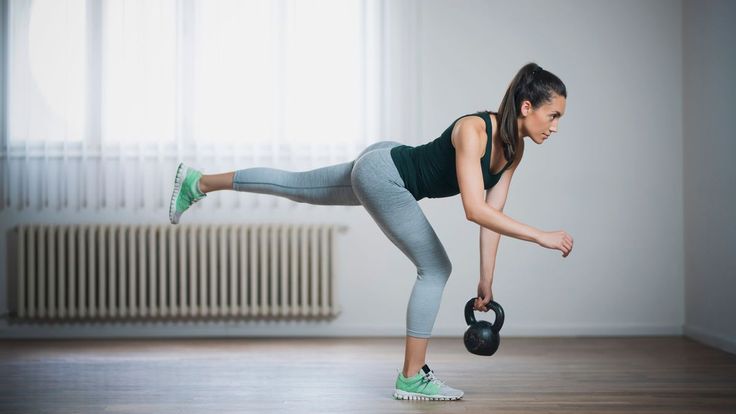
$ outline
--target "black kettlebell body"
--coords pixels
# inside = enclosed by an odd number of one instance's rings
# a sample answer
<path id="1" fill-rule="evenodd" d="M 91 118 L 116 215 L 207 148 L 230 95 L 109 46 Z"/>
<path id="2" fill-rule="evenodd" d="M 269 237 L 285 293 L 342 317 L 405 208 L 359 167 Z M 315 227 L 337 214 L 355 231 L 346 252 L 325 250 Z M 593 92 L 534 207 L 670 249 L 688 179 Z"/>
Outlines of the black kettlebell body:
<path id="1" fill-rule="evenodd" d="M 495 314 L 495 320 L 493 324 L 487 321 L 476 321 L 473 306 L 476 298 L 472 298 L 467 303 L 465 307 L 465 318 L 466 322 L 469 326 L 464 335 L 464 343 L 467 350 L 472 353 L 477 355 L 490 356 L 494 354 L 498 348 L 500 343 L 500 336 L 499 332 L 504 322 L 504 312 L 502 307 L 496 301 L 491 301 L 488 305 Z"/>

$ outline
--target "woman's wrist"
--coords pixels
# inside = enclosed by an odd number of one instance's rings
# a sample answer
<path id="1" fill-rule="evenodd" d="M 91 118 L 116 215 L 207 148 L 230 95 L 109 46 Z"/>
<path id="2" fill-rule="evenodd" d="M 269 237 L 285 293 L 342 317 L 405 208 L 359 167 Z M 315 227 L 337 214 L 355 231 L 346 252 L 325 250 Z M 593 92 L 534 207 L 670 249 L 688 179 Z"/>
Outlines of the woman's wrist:
<path id="1" fill-rule="evenodd" d="M 534 228 L 533 227 L 532 240 L 533 242 L 537 244 L 539 244 L 540 241 L 542 236 L 544 233 L 544 231 Z"/>

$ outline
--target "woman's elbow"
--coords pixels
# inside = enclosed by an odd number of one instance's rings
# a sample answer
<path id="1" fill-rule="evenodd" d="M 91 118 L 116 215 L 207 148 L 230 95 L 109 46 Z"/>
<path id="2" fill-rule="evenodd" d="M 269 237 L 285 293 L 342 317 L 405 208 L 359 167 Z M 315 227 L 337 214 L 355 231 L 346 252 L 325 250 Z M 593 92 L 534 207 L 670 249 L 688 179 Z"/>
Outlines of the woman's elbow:
<path id="1" fill-rule="evenodd" d="M 476 207 L 469 209 L 466 210 L 466 219 L 469 221 L 476 223 L 478 222 L 478 218 L 482 215 L 482 210 L 486 207 L 484 206 L 476 206 Z"/>
<path id="2" fill-rule="evenodd" d="M 492 216 L 499 210 L 485 203 L 470 211 L 466 216 L 468 220 L 478 224 L 485 223 L 487 223 Z"/>

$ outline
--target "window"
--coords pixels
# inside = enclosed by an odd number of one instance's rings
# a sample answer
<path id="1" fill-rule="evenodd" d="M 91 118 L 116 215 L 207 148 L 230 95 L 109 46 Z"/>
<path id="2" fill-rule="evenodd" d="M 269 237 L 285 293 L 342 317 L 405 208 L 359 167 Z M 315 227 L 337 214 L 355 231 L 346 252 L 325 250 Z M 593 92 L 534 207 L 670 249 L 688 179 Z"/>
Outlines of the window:
<path id="1" fill-rule="evenodd" d="M 176 0 L 126 0 L 104 2 L 101 15 L 101 46 L 100 50 L 101 70 L 100 123 L 103 142 L 111 144 L 137 142 L 174 142 L 176 133 L 177 59 Z"/>
<path id="2" fill-rule="evenodd" d="M 71 142 L 105 146 L 135 144 L 229 144 L 254 143 L 311 144 L 347 143 L 363 137 L 365 102 L 365 48 L 364 0 L 277 1 L 205 0 L 9 0 L 9 143 L 48 142 Z"/>
<path id="3" fill-rule="evenodd" d="M 84 0 L 68 0 L 64 1 L 42 0 L 32 1 L 10 1 L 9 33 L 11 41 L 9 53 L 8 107 L 9 111 L 9 141 L 80 141 L 84 135 L 86 119 L 86 81 L 87 77 L 85 49 L 86 9 Z"/>
<path id="4" fill-rule="evenodd" d="M 225 171 L 254 164 L 298 171 L 350 160 L 370 143 L 386 139 L 410 141 L 419 137 L 418 58 L 419 1 L 345 0 L 0 0 L 0 15 L 7 16 L 0 56 L 6 61 L 5 90 L 0 92 L 7 110 L 0 115 L 0 184 L 0 211 L 11 206 L 20 209 L 55 207 L 59 209 L 167 209 L 171 172 L 181 160 L 209 171 Z M 249 197 L 226 194 L 202 208 L 216 209 L 245 202 Z"/>

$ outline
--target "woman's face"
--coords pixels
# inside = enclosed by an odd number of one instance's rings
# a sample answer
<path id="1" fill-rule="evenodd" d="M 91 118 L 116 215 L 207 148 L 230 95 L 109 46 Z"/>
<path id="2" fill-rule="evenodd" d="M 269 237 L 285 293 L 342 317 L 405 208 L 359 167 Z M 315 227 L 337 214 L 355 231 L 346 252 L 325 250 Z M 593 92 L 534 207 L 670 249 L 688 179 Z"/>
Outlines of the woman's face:
<path id="1" fill-rule="evenodd" d="M 549 101 L 536 108 L 532 108 L 531 102 L 527 100 L 522 103 L 519 130 L 522 136 L 529 136 L 536 144 L 541 144 L 553 133 L 557 132 L 558 128 L 559 118 L 565 114 L 566 98 L 556 94 Z"/>

